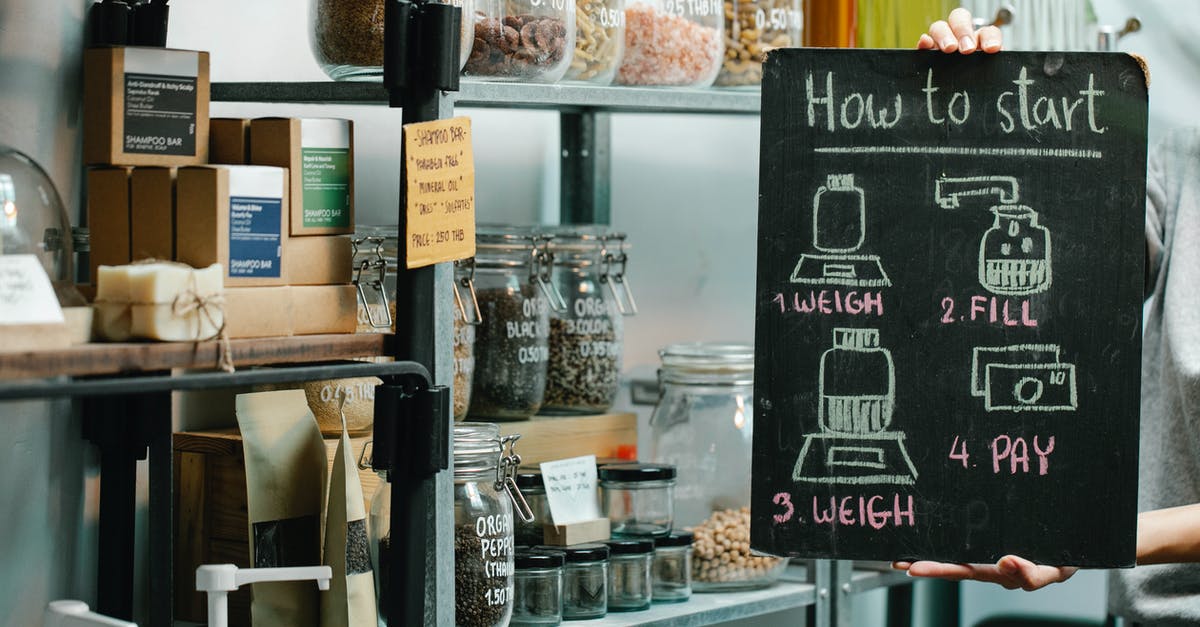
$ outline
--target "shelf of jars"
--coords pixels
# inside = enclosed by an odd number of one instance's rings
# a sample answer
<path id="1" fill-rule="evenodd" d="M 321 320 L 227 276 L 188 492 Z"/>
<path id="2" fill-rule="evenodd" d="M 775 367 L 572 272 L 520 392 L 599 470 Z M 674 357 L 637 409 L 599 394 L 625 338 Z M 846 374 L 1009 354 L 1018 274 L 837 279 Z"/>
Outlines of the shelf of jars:
<path id="1" fill-rule="evenodd" d="M 581 84 L 548 84 L 484 82 L 464 79 L 459 92 L 444 92 L 459 107 L 556 109 L 561 110 L 583 109 L 627 113 L 716 113 L 758 115 L 760 106 L 760 91 L 756 88 L 701 88 L 667 87 L 601 86 Z M 382 85 L 374 82 L 329 81 L 325 82 L 217 82 L 212 84 L 212 100 L 228 102 L 264 102 L 310 104 L 363 104 L 386 105 L 389 97 Z"/>

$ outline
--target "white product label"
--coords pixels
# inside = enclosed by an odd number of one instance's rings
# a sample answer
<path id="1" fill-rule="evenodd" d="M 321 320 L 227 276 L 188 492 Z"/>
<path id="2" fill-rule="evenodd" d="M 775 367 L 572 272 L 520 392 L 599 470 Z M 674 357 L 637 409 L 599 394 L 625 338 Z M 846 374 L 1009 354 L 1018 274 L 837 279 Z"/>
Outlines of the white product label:
<path id="1" fill-rule="evenodd" d="M 597 478 L 595 456 L 592 455 L 541 463 L 540 467 L 552 518 L 556 525 L 563 525 L 597 519 L 601 517 L 597 496 Z"/>
<path id="2" fill-rule="evenodd" d="M 0 255 L 0 325 L 64 324 L 64 318 L 53 288 L 38 258 L 33 255 Z"/>

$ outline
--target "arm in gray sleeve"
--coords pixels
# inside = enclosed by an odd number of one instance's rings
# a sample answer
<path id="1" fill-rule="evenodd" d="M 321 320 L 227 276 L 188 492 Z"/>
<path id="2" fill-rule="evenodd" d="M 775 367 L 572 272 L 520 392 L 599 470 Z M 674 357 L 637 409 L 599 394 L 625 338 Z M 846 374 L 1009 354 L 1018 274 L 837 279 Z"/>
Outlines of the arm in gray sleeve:
<path id="1" fill-rule="evenodd" d="M 1164 238 L 1163 219 L 1167 212 L 1167 197 L 1165 179 L 1167 162 L 1170 151 L 1161 146 L 1150 157 L 1146 182 L 1147 198 L 1145 224 L 1146 247 L 1144 296 L 1149 297 L 1154 291 L 1163 262 Z"/>

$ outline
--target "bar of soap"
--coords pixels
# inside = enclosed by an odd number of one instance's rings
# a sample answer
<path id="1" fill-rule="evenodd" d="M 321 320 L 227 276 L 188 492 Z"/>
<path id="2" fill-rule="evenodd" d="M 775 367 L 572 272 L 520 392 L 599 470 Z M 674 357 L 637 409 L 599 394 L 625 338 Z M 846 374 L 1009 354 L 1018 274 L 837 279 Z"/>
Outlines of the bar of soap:
<path id="1" fill-rule="evenodd" d="M 223 267 L 217 263 L 202 269 L 195 269 L 176 263 L 151 263 L 132 266 L 129 276 L 129 289 L 131 308 L 131 334 L 135 337 L 165 341 L 199 341 L 214 338 L 223 326 L 224 312 L 222 295 Z"/>
<path id="2" fill-rule="evenodd" d="M 131 316 L 129 304 L 129 269 L 133 266 L 110 266 L 102 265 L 97 267 L 96 284 L 95 311 L 93 323 L 95 335 L 102 339 L 119 342 L 128 340 L 131 336 Z"/>

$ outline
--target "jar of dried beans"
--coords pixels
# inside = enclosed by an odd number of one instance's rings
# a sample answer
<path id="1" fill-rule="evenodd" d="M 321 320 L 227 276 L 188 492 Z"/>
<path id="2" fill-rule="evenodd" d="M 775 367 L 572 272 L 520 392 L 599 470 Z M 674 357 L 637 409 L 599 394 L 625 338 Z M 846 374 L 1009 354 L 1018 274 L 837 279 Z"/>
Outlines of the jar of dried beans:
<path id="1" fill-rule="evenodd" d="M 763 62 L 765 53 L 777 48 L 799 46 L 801 42 L 802 26 L 801 0 L 724 0 L 725 34 L 725 52 L 723 64 L 714 84 L 720 86 L 756 86 L 761 83 Z"/>
<path id="2" fill-rule="evenodd" d="M 625 41 L 625 17 L 624 12 L 625 0 L 576 0 L 576 42 L 573 56 L 565 80 L 607 85 L 613 81 L 622 58 Z"/>
<path id="3" fill-rule="evenodd" d="M 491 420 L 524 420 L 537 413 L 543 403 L 549 357 L 550 310 L 565 308 L 561 295 L 553 287 L 551 280 L 551 259 L 547 247 L 549 237 L 535 234 L 531 229 L 480 226 L 478 230 L 475 278 L 476 294 L 482 319 L 475 331 L 475 362 L 469 416 Z"/>
<path id="4" fill-rule="evenodd" d="M 575 48 L 576 28 L 576 13 L 575 0 L 475 0 L 472 47 L 463 74 L 485 80 L 535 82 L 556 82 L 564 76 Z"/>
<path id="5" fill-rule="evenodd" d="M 720 68 L 724 53 L 723 33 L 725 22 L 722 0 L 626 0 L 625 50 L 616 83 L 630 85 L 660 85 L 705 87 L 712 84 Z"/>
<path id="6" fill-rule="evenodd" d="M 551 312 L 550 323 L 549 360 L 543 413 L 575 414 L 602 413 L 611 407 L 618 391 L 622 359 L 623 317 L 637 312 L 625 274 L 627 259 L 624 234 L 608 232 L 592 225 L 555 228 L 550 245 L 553 261 L 552 281 L 566 302 L 566 309 Z"/>
<path id="7" fill-rule="evenodd" d="M 474 280 L 475 270 L 475 258 L 455 261 L 454 296 L 455 301 L 453 333 L 453 416 L 455 421 L 464 420 L 469 410 L 475 363 L 475 329 L 482 321 L 482 316 L 476 296 Z"/>
<path id="8" fill-rule="evenodd" d="M 337 80 L 383 80 L 384 0 L 310 0 L 310 19 L 311 23 L 310 44 L 316 61 L 330 78 Z M 474 0 L 451 0 L 450 4 L 462 8 L 462 25 L 460 33 L 460 65 L 465 64 L 470 52 L 474 36 L 473 16 L 475 12 Z"/>

